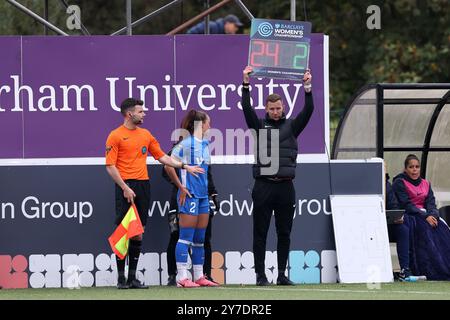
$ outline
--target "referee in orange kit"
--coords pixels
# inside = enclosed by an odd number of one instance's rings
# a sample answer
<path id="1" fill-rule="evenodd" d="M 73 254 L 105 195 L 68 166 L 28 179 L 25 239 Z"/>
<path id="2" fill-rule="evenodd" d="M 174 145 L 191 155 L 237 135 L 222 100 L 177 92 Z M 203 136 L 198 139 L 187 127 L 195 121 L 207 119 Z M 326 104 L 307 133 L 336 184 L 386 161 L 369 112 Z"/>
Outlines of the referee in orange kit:
<path id="1" fill-rule="evenodd" d="M 203 169 L 197 166 L 189 166 L 168 156 L 162 151 L 158 142 L 152 134 L 147 130 L 139 127 L 143 122 L 145 115 L 143 108 L 143 101 L 132 98 L 127 98 L 121 104 L 121 112 L 124 118 L 123 125 L 110 132 L 106 142 L 106 170 L 115 182 L 115 195 L 116 211 L 115 224 L 119 225 L 129 208 L 131 203 L 135 204 L 144 228 L 146 224 L 150 202 L 150 185 L 146 161 L 148 152 L 161 163 L 176 168 L 182 168 L 195 175 L 204 173 Z M 125 260 L 116 256 L 118 275 L 118 289 L 134 288 L 139 289 L 145 289 L 149 287 L 142 284 L 136 279 L 136 270 L 142 246 L 142 235 L 130 238 L 128 254 L 128 280 L 125 276 Z"/>

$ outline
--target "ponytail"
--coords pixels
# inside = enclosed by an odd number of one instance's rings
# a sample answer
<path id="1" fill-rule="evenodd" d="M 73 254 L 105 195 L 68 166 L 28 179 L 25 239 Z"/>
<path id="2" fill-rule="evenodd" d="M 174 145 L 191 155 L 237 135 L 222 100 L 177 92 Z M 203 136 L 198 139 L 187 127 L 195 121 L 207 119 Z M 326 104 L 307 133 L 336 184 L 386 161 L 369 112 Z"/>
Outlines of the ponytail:
<path id="1" fill-rule="evenodd" d="M 200 121 L 203 123 L 208 119 L 208 115 L 205 112 L 201 111 L 197 111 L 193 109 L 192 109 L 186 114 L 187 115 L 183 118 L 181 127 L 186 130 L 192 135 L 193 135 L 195 127 L 195 123 Z"/>

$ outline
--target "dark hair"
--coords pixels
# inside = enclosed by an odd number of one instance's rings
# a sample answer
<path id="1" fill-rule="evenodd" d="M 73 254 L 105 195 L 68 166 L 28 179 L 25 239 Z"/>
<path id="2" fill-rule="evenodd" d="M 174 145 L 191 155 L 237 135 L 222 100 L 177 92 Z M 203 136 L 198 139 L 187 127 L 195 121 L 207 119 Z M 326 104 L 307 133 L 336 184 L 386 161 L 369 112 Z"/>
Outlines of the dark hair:
<path id="1" fill-rule="evenodd" d="M 267 106 L 268 102 L 272 102 L 273 103 L 278 101 L 282 101 L 282 99 L 280 95 L 276 94 L 270 94 L 266 99 L 265 105 Z"/>
<path id="2" fill-rule="evenodd" d="M 420 165 L 420 160 L 418 158 L 415 154 L 409 154 L 406 158 L 404 162 L 404 168 L 406 169 L 409 164 L 410 161 L 413 160 L 417 160 L 419 163 Z"/>
<path id="3" fill-rule="evenodd" d="M 203 123 L 207 120 L 208 116 L 205 112 L 202 111 L 190 110 L 183 119 L 181 127 L 186 130 L 193 136 L 195 123 L 196 121 L 200 121 Z"/>
<path id="4" fill-rule="evenodd" d="M 128 110 L 135 107 L 136 105 L 140 105 L 141 106 L 144 104 L 142 100 L 140 100 L 132 98 L 127 98 L 122 102 L 120 107 L 121 111 L 121 112 L 124 116 Z"/>
<path id="5" fill-rule="evenodd" d="M 174 146 L 180 142 L 185 138 L 186 138 L 187 135 L 186 135 L 184 130 L 176 129 L 176 131 L 179 130 L 181 130 L 177 132 L 178 134 L 178 141 L 176 142 L 174 142 L 173 146 Z M 180 128 L 183 129 L 183 120 L 185 119 L 182 119 L 182 121 L 180 125 Z M 172 141 L 174 141 L 173 139 Z"/>

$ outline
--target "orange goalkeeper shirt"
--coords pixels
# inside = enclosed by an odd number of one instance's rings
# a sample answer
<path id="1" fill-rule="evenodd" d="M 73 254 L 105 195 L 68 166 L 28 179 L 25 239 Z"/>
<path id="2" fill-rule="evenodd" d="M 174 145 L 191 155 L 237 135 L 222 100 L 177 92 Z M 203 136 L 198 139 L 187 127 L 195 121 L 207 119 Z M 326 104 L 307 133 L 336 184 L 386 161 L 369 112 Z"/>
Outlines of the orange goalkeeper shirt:
<path id="1" fill-rule="evenodd" d="M 157 160 L 166 154 L 162 151 L 158 142 L 148 130 L 138 127 L 133 130 L 131 130 L 122 125 L 110 133 L 106 142 L 106 165 L 115 165 L 117 168 L 123 180 L 131 179 L 142 180 L 149 180 L 146 162 L 148 151 Z"/>

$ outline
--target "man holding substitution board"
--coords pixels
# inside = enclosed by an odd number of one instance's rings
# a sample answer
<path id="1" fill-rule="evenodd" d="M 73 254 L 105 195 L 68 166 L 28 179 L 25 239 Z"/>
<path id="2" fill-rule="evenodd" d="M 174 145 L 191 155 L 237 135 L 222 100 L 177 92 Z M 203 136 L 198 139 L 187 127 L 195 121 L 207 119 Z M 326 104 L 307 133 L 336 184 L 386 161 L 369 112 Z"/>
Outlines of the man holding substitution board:
<path id="1" fill-rule="evenodd" d="M 249 58 L 249 65 L 243 70 L 242 97 L 242 104 L 244 116 L 248 127 L 255 130 L 257 142 L 256 162 L 253 166 L 253 175 L 255 182 L 252 193 L 253 205 L 253 248 L 256 277 L 256 284 L 260 286 L 269 285 L 265 272 L 265 260 L 266 240 L 272 214 L 274 212 L 277 237 L 277 256 L 278 272 L 277 285 L 293 285 L 286 274 L 286 268 L 290 244 L 290 236 L 295 208 L 296 197 L 293 182 L 295 175 L 296 162 L 298 151 L 297 138 L 306 126 L 311 118 L 314 108 L 312 92 L 312 76 L 308 68 L 309 46 L 309 34 L 311 27 L 310 23 L 273 20 L 254 19 L 252 23 Z M 284 110 L 283 102 L 279 94 L 270 94 L 266 99 L 265 108 L 266 114 L 264 118 L 259 118 L 251 105 L 250 94 L 250 75 L 256 77 L 282 78 L 303 80 L 305 93 L 305 104 L 303 109 L 295 118 L 287 119 Z M 270 162 L 265 161 L 268 155 Z"/>

